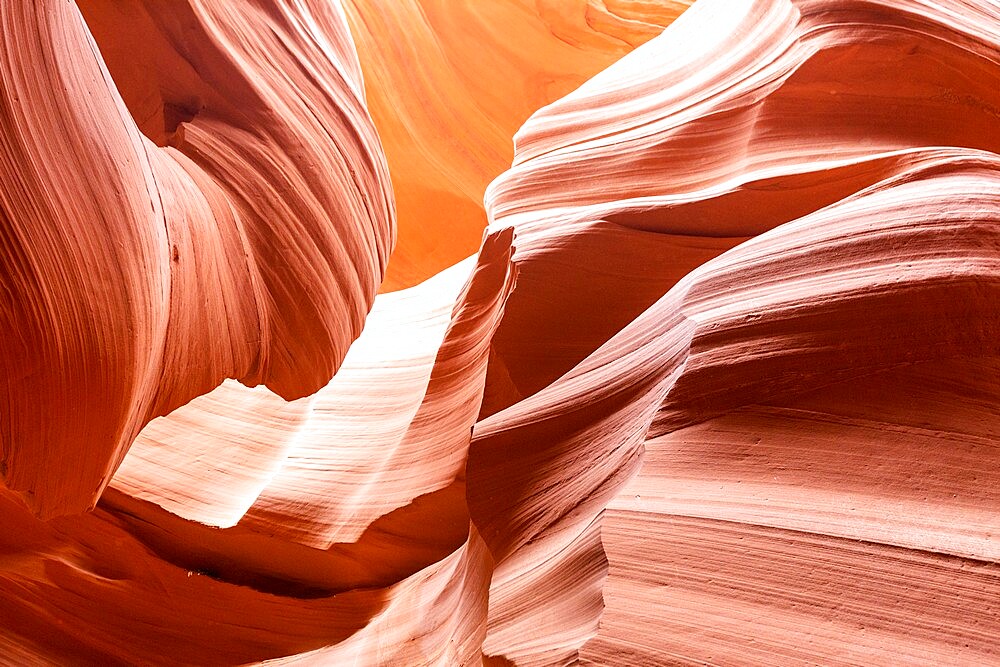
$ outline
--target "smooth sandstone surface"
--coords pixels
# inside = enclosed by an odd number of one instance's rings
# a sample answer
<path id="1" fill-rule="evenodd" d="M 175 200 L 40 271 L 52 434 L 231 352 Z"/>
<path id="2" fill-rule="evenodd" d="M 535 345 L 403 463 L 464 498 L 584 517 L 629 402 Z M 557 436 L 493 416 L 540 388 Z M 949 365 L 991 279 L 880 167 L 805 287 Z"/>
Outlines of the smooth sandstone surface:
<path id="1" fill-rule="evenodd" d="M 534 111 L 566 94 L 640 44 L 655 36 L 690 4 L 690 0 L 487 0 L 345 0 L 344 5 L 364 75 L 368 106 L 380 135 L 392 178 L 398 214 L 398 241 L 382 288 L 383 292 L 413 286 L 475 252 L 487 221 L 482 197 L 489 182 L 509 166 L 513 157 L 512 136 Z"/>
<path id="2" fill-rule="evenodd" d="M 0 605 L 0 664 L 85 665 L 982 665 L 1000 662 L 1000 164 L 1000 7 L 988 0 L 699 0 L 693 5 L 643 0 L 343 1 L 27 0 L 0 5 Z"/>
<path id="3" fill-rule="evenodd" d="M 142 426 L 231 378 L 266 386 L 288 399 L 313 393 L 328 381 L 360 332 L 383 273 L 394 236 L 391 187 L 377 135 L 364 106 L 357 63 L 343 18 L 326 2 L 237 10 L 229 3 L 194 3 L 182 9 L 159 3 L 80 3 L 98 36 L 117 41 L 130 59 L 126 76 L 113 81 L 78 7 L 65 1 L 4 3 L 3 126 L 4 285 L 6 295 L 3 330 L 9 332 L 1 362 L 5 386 L 4 479 L 43 518 L 91 508 Z M 168 114 L 184 105 L 180 124 L 135 105 L 131 116 L 122 98 L 135 96 Z M 261 51 L 284 54 L 284 59 L 262 59 Z M 262 42 L 247 42 L 242 34 L 263 34 Z"/>

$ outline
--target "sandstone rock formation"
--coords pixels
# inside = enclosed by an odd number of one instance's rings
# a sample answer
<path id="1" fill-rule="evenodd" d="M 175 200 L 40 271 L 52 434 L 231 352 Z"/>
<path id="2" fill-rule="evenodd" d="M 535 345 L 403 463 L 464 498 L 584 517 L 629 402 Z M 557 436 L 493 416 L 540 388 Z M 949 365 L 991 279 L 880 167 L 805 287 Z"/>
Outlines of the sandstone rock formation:
<path id="1" fill-rule="evenodd" d="M 534 111 L 564 95 L 641 43 L 655 36 L 689 4 L 690 0 L 446 0 L 344 0 L 365 76 L 368 105 L 379 131 L 391 173 L 399 216 L 398 241 L 382 290 L 393 290 L 415 285 L 476 251 L 486 222 L 482 198 L 488 183 L 510 165 L 513 155 L 511 137 Z"/>
<path id="2" fill-rule="evenodd" d="M 17 0 L 0 6 L 0 322 L 0 664 L 339 665 L 1000 664 L 1000 471 L 1000 7 L 988 0 L 700 0 L 690 8 L 653 0 L 492 0 L 477 2 L 326 0 L 182 1 Z"/>
<path id="3" fill-rule="evenodd" d="M 119 40 L 126 75 L 113 82 L 77 6 L 66 2 L 7 2 L 4 9 L 3 80 L 4 292 L 11 296 L 4 310 L 5 346 L 1 363 L 5 383 L 4 480 L 43 518 L 92 507 L 142 426 L 230 378 L 264 384 L 288 399 L 313 393 L 329 380 L 361 329 L 384 269 L 394 237 L 391 188 L 375 130 L 363 106 L 360 75 L 344 21 L 327 3 L 234 12 L 227 3 L 193 3 L 183 10 L 160 3 L 80 3 L 103 42 Z"/>

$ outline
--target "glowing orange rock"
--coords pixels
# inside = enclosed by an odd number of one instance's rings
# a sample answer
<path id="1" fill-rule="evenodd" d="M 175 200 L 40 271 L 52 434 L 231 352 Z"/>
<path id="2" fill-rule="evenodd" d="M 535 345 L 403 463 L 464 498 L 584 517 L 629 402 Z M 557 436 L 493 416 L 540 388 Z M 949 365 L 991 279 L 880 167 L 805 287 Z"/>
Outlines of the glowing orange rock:
<path id="1" fill-rule="evenodd" d="M 658 36 L 680 7 L 650 0 L 366 3 L 189 1 L 185 4 L 79 2 L 10 3 L 0 8 L 0 294 L 6 339 L 1 340 L 0 663 L 509 665 L 727 663 L 764 664 L 994 664 L 998 658 L 997 438 L 1000 433 L 1000 42 L 1000 11 L 987 0 L 702 0 Z M 398 267 L 375 297 L 393 241 L 394 202 L 375 127 L 382 133 L 403 215 Z M 504 160 L 505 142 L 514 133 L 514 163 L 485 190 L 489 224 L 476 255 L 462 260 L 481 233 L 479 197 Z"/>
<path id="2" fill-rule="evenodd" d="M 482 197 L 489 182 L 510 165 L 513 154 L 511 137 L 532 112 L 564 95 L 638 45 L 655 36 L 690 3 L 686 0 L 595 2 L 591 0 L 495 0 L 464 2 L 445 0 L 395 0 L 388 2 L 345 0 L 345 8 L 357 45 L 370 109 L 387 155 L 399 213 L 399 239 L 382 291 L 412 286 L 475 252 L 486 223 Z"/>

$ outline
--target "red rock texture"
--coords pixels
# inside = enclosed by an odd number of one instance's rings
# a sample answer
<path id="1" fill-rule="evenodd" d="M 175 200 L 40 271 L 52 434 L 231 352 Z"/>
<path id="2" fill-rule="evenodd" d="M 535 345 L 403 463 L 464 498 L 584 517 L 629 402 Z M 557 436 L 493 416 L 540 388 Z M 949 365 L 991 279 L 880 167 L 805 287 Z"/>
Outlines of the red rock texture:
<path id="1" fill-rule="evenodd" d="M 574 0 L 443 2 L 131 0 L 16 0 L 0 6 L 0 664 L 635 665 L 1000 665 L 1000 478 L 1000 8 L 991 0 L 700 0 L 689 9 L 671 2 Z"/>
<path id="2" fill-rule="evenodd" d="M 654 37 L 689 5 L 691 0 L 343 0 L 365 77 L 368 105 L 377 126 L 390 168 L 398 212 L 398 242 L 381 289 L 388 291 L 413 286 L 477 251 L 486 221 L 482 197 L 489 182 L 509 166 L 513 157 L 512 136 L 535 110 L 557 100 L 637 46 Z"/>
<path id="3" fill-rule="evenodd" d="M 131 63 L 117 88 L 76 5 L 62 1 L 6 3 L 4 11 L 3 76 L 4 289 L 10 297 L 4 310 L 5 346 L 2 357 L 6 401 L 3 458 L 5 484 L 43 518 L 91 508 L 143 425 L 231 378 L 267 386 L 288 399 L 310 394 L 328 382 L 361 329 L 382 275 L 394 237 L 391 186 L 375 130 L 363 104 L 357 63 L 343 18 L 325 4 L 233 9 L 231 5 L 194 3 L 184 9 L 160 3 L 80 3 L 102 41 L 117 41 Z M 180 126 L 169 119 L 182 106 Z M 132 100 L 135 123 L 122 97 Z"/>

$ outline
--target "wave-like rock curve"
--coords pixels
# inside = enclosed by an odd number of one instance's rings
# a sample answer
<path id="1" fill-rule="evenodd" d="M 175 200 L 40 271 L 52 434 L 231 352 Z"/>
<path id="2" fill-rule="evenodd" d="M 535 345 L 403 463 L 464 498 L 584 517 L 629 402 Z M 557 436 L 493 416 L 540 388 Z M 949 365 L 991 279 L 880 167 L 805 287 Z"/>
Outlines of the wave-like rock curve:
<path id="1" fill-rule="evenodd" d="M 995 453 L 1000 424 L 1000 11 L 990 0 L 700 0 L 675 21 L 680 5 L 654 2 L 396 3 L 293 1 L 155 3 L 46 0 L 1 8 L 0 170 L 3 318 L 0 525 L 0 662 L 7 664 L 382 664 L 427 665 L 706 664 L 990 664 L 1000 661 Z M 514 135 L 513 164 L 479 197 L 516 122 L 543 103 Z M 394 187 L 400 200 L 401 269 L 383 282 L 395 234 Z M 514 47 L 482 27 L 492 20 L 526 39 Z M 480 252 L 444 271 L 475 233 Z M 538 98 L 513 94 L 553 76 Z M 412 25 L 393 52 L 388 36 Z"/>

